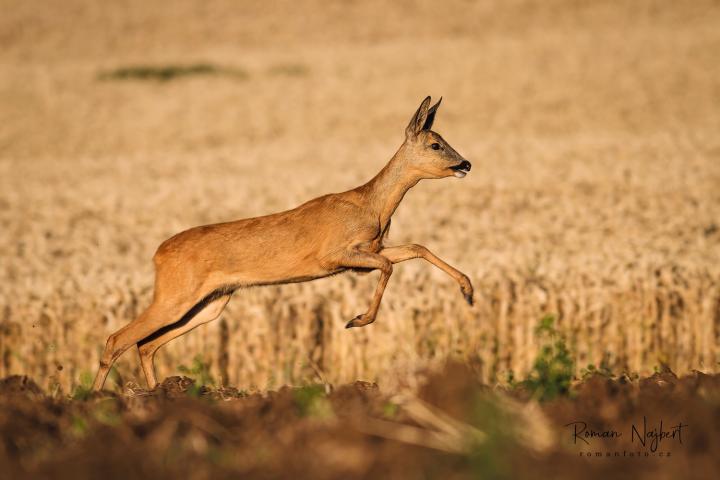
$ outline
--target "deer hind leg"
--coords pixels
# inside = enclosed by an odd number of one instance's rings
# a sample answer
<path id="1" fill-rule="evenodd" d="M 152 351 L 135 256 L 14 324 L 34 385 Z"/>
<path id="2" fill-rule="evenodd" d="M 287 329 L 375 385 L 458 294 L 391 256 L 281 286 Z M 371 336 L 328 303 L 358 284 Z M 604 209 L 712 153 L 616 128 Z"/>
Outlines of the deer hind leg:
<path id="1" fill-rule="evenodd" d="M 473 295 L 474 293 L 472 285 L 468 277 L 464 274 L 448 264 L 431 252 L 424 246 L 415 244 L 406 245 L 386 248 L 382 249 L 379 254 L 389 259 L 393 264 L 416 258 L 421 258 L 436 266 L 457 281 L 464 296 L 469 305 L 473 306 Z"/>
<path id="2" fill-rule="evenodd" d="M 154 367 L 154 357 L 158 349 L 172 340 L 187 333 L 197 327 L 203 324 L 208 323 L 218 318 L 231 298 L 231 293 L 211 300 L 198 312 L 194 316 L 190 315 L 193 312 L 188 312 L 180 321 L 163 327 L 137 343 L 141 363 L 147 382 L 149 388 L 155 387 L 158 383 L 156 379 Z"/>
<path id="3" fill-rule="evenodd" d="M 139 316 L 127 325 L 110 335 L 100 361 L 100 366 L 93 385 L 94 390 L 101 390 L 111 367 L 118 357 L 130 347 L 159 329 L 181 318 L 195 305 L 204 298 L 195 294 L 181 301 L 176 295 L 171 299 L 163 297 L 154 299 L 152 304 Z"/>
<path id="4" fill-rule="evenodd" d="M 391 262 L 386 258 L 378 254 L 354 249 L 341 252 L 336 259 L 329 260 L 330 267 L 359 268 L 365 270 L 373 270 L 377 269 L 381 271 L 381 275 L 369 308 L 367 312 L 354 318 L 346 324 L 346 328 L 361 327 L 370 324 L 375 320 L 382 298 L 383 294 L 393 270 Z"/>

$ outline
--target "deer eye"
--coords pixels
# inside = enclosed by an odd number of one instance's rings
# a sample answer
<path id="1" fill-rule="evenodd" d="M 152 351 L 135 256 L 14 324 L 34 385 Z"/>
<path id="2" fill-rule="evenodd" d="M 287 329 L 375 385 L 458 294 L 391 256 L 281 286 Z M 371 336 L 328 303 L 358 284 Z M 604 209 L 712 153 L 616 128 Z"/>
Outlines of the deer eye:
<path id="1" fill-rule="evenodd" d="M 432 145 L 431 143 L 431 148 L 434 150 L 439 150 L 441 147 L 439 143 L 433 143 Z"/>

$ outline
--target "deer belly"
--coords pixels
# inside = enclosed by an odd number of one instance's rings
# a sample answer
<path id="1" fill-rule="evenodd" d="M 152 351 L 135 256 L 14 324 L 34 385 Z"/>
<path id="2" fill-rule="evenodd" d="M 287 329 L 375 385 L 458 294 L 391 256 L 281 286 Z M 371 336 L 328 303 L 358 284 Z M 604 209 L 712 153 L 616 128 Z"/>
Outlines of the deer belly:
<path id="1" fill-rule="evenodd" d="M 329 271 L 321 266 L 314 252 L 278 252 L 271 249 L 264 252 L 255 252 L 250 256 L 247 251 L 230 261 L 231 268 L 223 269 L 224 276 L 232 283 L 245 286 L 290 283 L 306 281 L 324 277 L 339 272 L 337 271 Z"/>

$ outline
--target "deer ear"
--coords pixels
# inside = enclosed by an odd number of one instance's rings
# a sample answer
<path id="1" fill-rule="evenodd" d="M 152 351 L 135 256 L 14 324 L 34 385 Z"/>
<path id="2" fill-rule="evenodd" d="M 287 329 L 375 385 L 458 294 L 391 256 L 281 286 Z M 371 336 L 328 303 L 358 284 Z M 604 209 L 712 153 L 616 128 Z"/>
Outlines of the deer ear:
<path id="1" fill-rule="evenodd" d="M 411 120 L 406 129 L 406 138 L 409 139 L 415 137 L 422 131 L 428 117 L 428 113 L 431 97 L 427 96 L 423 101 Z"/>
<path id="2" fill-rule="evenodd" d="M 442 101 L 442 97 L 441 96 L 437 103 L 428 109 L 427 117 L 421 130 L 430 130 L 433 124 L 437 110 L 440 105 Z"/>

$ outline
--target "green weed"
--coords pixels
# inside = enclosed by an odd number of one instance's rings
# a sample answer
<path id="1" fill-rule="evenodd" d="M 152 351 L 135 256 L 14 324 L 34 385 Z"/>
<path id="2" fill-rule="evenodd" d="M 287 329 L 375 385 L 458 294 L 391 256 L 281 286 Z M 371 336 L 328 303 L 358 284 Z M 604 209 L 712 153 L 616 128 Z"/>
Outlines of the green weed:
<path id="1" fill-rule="evenodd" d="M 161 66 L 139 65 L 118 68 L 108 71 L 102 72 L 98 74 L 98 79 L 103 81 L 110 80 L 132 80 L 165 82 L 185 77 L 220 75 L 233 77 L 239 79 L 244 79 L 249 76 L 247 72 L 241 69 L 222 67 L 206 63 L 199 63 L 188 65 L 169 65 Z"/>
<path id="2" fill-rule="evenodd" d="M 309 73 L 309 69 L 305 65 L 299 64 L 279 64 L 273 66 L 269 68 L 268 73 L 272 75 L 285 76 L 305 76 Z"/>
<path id="3" fill-rule="evenodd" d="M 541 401 L 546 401 L 561 395 L 567 395 L 570 391 L 570 386 L 574 376 L 575 363 L 567 346 L 565 337 L 555 328 L 555 316 L 546 314 L 535 329 L 535 334 L 541 345 L 540 351 L 535 359 L 532 369 L 526 379 L 518 384 L 531 391 L 534 397 Z"/>
<path id="4" fill-rule="evenodd" d="M 609 378 L 614 378 L 616 375 L 612 371 L 610 367 L 609 356 L 610 355 L 606 354 L 601 361 L 599 366 L 597 366 L 592 363 L 588 364 L 585 368 L 580 369 L 581 378 L 584 379 L 594 375 L 598 375 Z"/>
<path id="5" fill-rule="evenodd" d="M 82 401 L 86 400 L 91 396 L 92 392 L 93 377 L 91 372 L 85 371 L 80 374 L 79 383 L 74 389 L 70 397 L 74 400 L 78 400 Z"/>
<path id="6" fill-rule="evenodd" d="M 472 407 L 472 424 L 485 434 L 485 437 L 471 442 L 467 460 L 475 478 L 512 479 L 512 462 L 508 455 L 515 443 L 513 436 L 513 430 L 515 426 L 515 422 L 495 400 L 477 391 Z"/>
<path id="7" fill-rule="evenodd" d="M 334 413 L 331 405 L 326 396 L 324 385 L 317 384 L 315 385 L 309 385 L 298 388 L 293 391 L 293 398 L 301 416 L 306 417 L 312 417 L 322 419 L 326 419 L 334 417 Z"/>
<path id="8" fill-rule="evenodd" d="M 383 416 L 388 419 L 392 419 L 396 417 L 399 411 L 399 405 L 396 404 L 392 402 L 386 402 L 383 406 Z"/>
<path id="9" fill-rule="evenodd" d="M 202 355 L 198 354 L 193 359 L 191 366 L 180 365 L 176 368 L 182 373 L 195 381 L 195 385 L 192 386 L 197 388 L 198 392 L 204 386 L 215 386 L 216 384 L 214 377 L 210 374 L 210 365 L 204 361 Z M 191 393 L 192 388 L 187 391 Z"/>

